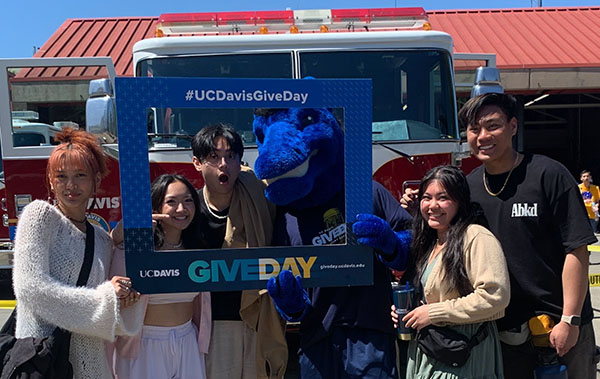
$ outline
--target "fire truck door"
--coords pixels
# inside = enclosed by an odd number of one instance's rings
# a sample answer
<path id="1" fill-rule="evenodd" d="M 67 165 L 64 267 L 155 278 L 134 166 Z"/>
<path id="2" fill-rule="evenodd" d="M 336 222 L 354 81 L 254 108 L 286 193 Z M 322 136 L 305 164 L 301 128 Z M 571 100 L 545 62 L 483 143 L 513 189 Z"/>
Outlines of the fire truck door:
<path id="1" fill-rule="evenodd" d="M 53 135 L 65 127 L 86 127 L 85 105 L 90 79 L 107 78 L 114 83 L 115 71 L 111 57 L 90 57 L 88 58 L 46 58 L 0 59 L 0 136 L 2 159 L 0 178 L 0 212 L 2 219 L 0 226 L 0 269 L 10 268 L 12 257 L 12 240 L 19 214 L 25 205 L 35 199 L 47 199 L 48 194 L 45 188 L 45 165 L 54 143 Z"/>

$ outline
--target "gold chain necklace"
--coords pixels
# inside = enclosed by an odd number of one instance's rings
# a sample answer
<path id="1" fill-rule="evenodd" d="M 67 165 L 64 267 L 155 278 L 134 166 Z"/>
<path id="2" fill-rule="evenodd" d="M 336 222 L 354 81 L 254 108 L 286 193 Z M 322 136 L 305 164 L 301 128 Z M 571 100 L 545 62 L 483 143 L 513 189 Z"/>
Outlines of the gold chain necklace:
<path id="1" fill-rule="evenodd" d="M 483 183 L 485 188 L 489 195 L 496 197 L 504 190 L 513 171 L 518 164 L 519 156 L 518 152 L 515 159 L 515 161 L 508 174 L 501 188 L 498 192 L 494 193 L 488 188 L 486 176 L 486 171 L 484 166 L 483 170 Z"/>

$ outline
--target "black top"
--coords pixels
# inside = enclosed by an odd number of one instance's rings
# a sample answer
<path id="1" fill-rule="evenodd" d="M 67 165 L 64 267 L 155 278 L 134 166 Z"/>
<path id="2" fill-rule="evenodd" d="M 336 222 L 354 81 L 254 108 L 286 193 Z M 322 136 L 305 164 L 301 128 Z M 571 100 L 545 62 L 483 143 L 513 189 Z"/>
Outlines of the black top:
<path id="1" fill-rule="evenodd" d="M 209 248 L 214 249 L 221 248 L 223 244 L 225 235 L 227 219 L 229 208 L 221 211 L 211 210 L 212 213 L 208 210 L 203 194 L 203 190 L 197 190 L 200 201 L 200 212 L 204 217 L 201 219 L 208 220 L 200 225 Z M 223 292 L 211 292 L 211 308 L 213 320 L 241 320 L 239 313 L 241 301 L 241 291 L 227 291 Z M 216 217 L 213 213 L 223 218 Z"/>
<path id="2" fill-rule="evenodd" d="M 327 336 L 332 326 L 343 326 L 370 329 L 391 334 L 395 333 L 389 313 L 391 304 L 391 272 L 376 257 L 374 261 L 374 285 L 367 286 L 315 288 L 310 291 L 312 307 L 303 320 L 300 327 L 301 347 L 305 348 Z M 344 195 L 341 191 L 325 205 L 291 213 L 278 209 L 278 218 L 275 224 L 274 245 L 316 245 L 345 243 L 345 232 L 341 235 L 337 232 L 345 226 L 345 216 Z M 399 204 L 385 188 L 378 183 L 373 182 L 373 210 L 374 214 L 388 221 L 394 230 L 399 231 L 410 227 L 411 217 Z"/>
<path id="3" fill-rule="evenodd" d="M 597 241 L 591 230 L 584 205 L 575 180 L 563 165 L 545 156 L 526 154 L 523 160 L 513 171 L 503 191 L 495 197 L 490 195 L 483 186 L 483 166 L 476 168 L 468 177 L 473 201 L 479 203 L 483 209 L 491 230 L 500 241 L 507 261 L 511 282 L 511 298 L 504 317 L 497 322 L 499 330 L 505 330 L 516 327 L 535 315 L 548 314 L 558 321 L 562 313 L 563 297 L 561 276 L 566 253 Z M 496 194 L 503 186 L 508 174 L 490 175 L 486 174 L 489 190 Z M 581 316 L 584 324 L 590 322 L 593 316 L 588 289 Z"/>

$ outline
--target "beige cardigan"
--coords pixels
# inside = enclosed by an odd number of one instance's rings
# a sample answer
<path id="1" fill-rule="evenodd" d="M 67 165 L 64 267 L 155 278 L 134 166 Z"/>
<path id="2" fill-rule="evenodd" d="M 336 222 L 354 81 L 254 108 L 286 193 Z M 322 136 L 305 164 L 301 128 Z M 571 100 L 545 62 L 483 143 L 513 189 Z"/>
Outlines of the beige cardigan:
<path id="1" fill-rule="evenodd" d="M 510 301 L 510 286 L 508 270 L 503 252 L 499 242 L 490 231 L 479 225 L 469 225 L 464 240 L 465 268 L 474 291 L 468 295 L 461 297 L 455 288 L 448 288 L 448 282 L 444 279 L 444 271 L 441 257 L 436 262 L 425 284 L 424 295 L 428 305 L 429 316 L 432 323 L 441 326 L 451 324 L 468 324 L 477 322 L 495 320 L 504 316 L 504 310 Z"/>
<path id="2" fill-rule="evenodd" d="M 225 248 L 236 248 L 270 246 L 273 232 L 273 222 L 275 215 L 275 207 L 265 199 L 264 192 L 265 184 L 257 179 L 252 171 L 243 166 L 232 195 L 223 246 Z M 285 336 L 285 322 L 277 312 L 267 291 L 263 290 L 247 290 L 242 292 L 240 308 L 240 315 L 242 320 L 248 327 L 257 332 L 256 345 L 256 366 L 258 379 L 275 378 L 282 378 L 286 370 L 288 354 Z M 267 366 L 271 374 L 267 376 Z"/>

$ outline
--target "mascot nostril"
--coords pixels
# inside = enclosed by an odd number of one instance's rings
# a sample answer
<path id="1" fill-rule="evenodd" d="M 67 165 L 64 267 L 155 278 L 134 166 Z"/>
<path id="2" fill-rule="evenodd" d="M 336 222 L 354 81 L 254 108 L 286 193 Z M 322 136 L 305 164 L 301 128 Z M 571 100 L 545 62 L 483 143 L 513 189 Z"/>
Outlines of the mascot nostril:
<path id="1" fill-rule="evenodd" d="M 402 229 L 410 227 L 411 218 L 393 197 L 379 184 L 373 181 L 373 208 L 375 215 L 367 214 L 358 215 L 352 229 L 359 243 L 373 247 L 376 256 L 373 266 L 374 284 L 370 286 L 314 288 L 310 296 L 303 288 L 301 279 L 288 270 L 282 270 L 278 276 L 269 279 L 267 290 L 282 317 L 289 321 L 301 321 L 300 328 L 300 369 L 302 377 L 321 378 L 363 377 L 396 378 L 395 355 L 395 334 L 390 315 L 391 276 L 388 267 L 403 271 L 411 239 L 410 232 Z M 341 127 L 329 109 L 290 108 L 286 109 L 257 109 L 253 128 L 259 142 L 255 170 L 258 177 L 268 182 L 265 192 L 267 199 L 280 206 L 274 228 L 273 245 L 318 245 L 346 243 L 346 233 L 344 177 L 344 135 Z M 346 349 L 341 353 L 338 346 L 342 346 Z"/>

